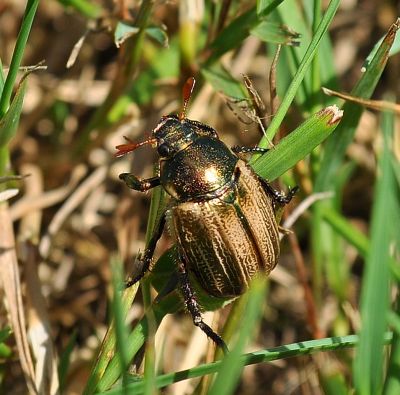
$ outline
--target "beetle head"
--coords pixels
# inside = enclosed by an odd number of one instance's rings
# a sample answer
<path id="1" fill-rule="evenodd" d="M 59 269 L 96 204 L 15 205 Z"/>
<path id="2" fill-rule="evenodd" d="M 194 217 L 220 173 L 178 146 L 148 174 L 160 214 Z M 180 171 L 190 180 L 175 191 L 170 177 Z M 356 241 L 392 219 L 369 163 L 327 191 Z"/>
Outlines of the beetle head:
<path id="1" fill-rule="evenodd" d="M 116 146 L 117 150 L 115 156 L 119 157 L 133 151 L 141 146 L 149 144 L 156 147 L 161 158 L 169 158 L 173 156 L 178 152 L 185 148 L 193 142 L 197 135 L 193 122 L 186 118 L 186 111 L 195 83 L 195 79 L 192 77 L 186 81 L 182 91 L 183 95 L 183 102 L 182 109 L 179 115 L 175 115 L 163 116 L 158 124 L 153 130 L 150 138 L 142 142 L 136 143 L 125 137 L 128 143 Z"/>

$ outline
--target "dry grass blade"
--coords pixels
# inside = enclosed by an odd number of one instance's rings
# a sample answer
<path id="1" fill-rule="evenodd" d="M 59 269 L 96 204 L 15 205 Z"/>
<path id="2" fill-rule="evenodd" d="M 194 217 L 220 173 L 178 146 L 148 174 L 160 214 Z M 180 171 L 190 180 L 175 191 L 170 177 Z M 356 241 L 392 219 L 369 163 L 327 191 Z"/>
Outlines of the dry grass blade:
<path id="1" fill-rule="evenodd" d="M 36 243 L 40 233 L 42 218 L 42 211 L 31 207 L 27 215 L 24 216 L 20 224 L 18 240 L 24 240 L 20 245 L 21 256 L 20 257 L 23 261 L 27 294 L 28 308 L 28 330 L 30 342 L 35 359 L 35 382 L 40 394 L 45 394 L 54 395 L 59 393 L 59 385 L 57 363 L 57 359 L 53 345 L 50 322 L 46 307 L 46 301 L 41 290 L 41 283 L 38 276 L 38 267 L 39 259 L 37 248 L 32 242 Z M 31 164 L 24 164 L 21 168 L 22 174 L 29 173 L 31 176 L 25 181 L 25 198 L 28 200 L 41 195 L 43 190 L 43 174 L 38 166 Z"/>
<path id="2" fill-rule="evenodd" d="M 309 207 L 313 205 L 317 201 L 332 198 L 334 193 L 329 191 L 327 192 L 315 193 L 309 196 L 300 203 L 296 207 L 285 220 L 283 224 L 282 223 L 283 228 L 286 228 L 290 229 L 302 214 L 307 211 Z M 284 236 L 282 235 L 281 239 Z"/>
<path id="3" fill-rule="evenodd" d="M 39 250 L 42 257 L 47 257 L 49 253 L 52 238 L 68 217 L 82 202 L 92 191 L 95 188 L 103 182 L 107 174 L 107 166 L 101 166 L 94 171 L 76 190 L 63 205 L 53 218 L 48 228 L 47 232 L 43 237 L 40 243 Z"/>
<path id="4" fill-rule="evenodd" d="M 15 248 L 15 243 L 12 223 L 7 205 L 1 203 L 0 208 L 0 222 L 1 226 L 0 239 L 0 278 L 2 282 L 6 298 L 13 330 L 15 337 L 22 369 L 24 373 L 30 394 L 39 394 L 34 383 L 35 374 L 27 338 L 24 312 L 20 284 L 17 258 Z"/>
<path id="5" fill-rule="evenodd" d="M 36 196 L 25 196 L 10 207 L 10 214 L 12 221 L 15 221 L 30 213 L 33 210 L 38 210 L 46 208 L 56 204 L 64 200 L 75 187 L 86 173 L 86 170 L 84 166 L 77 166 L 73 171 L 70 181 L 67 185 L 41 194 Z"/>
<path id="6" fill-rule="evenodd" d="M 374 100 L 364 99 L 360 97 L 356 97 L 349 94 L 339 92 L 323 87 L 322 89 L 325 94 L 329 96 L 333 96 L 338 97 L 347 101 L 359 104 L 367 108 L 368 108 L 380 111 L 390 111 L 400 115 L 400 105 L 398 104 L 382 100 Z"/>
<path id="7" fill-rule="evenodd" d="M 40 394 L 44 394 L 55 395 L 59 393 L 58 367 L 58 360 L 51 336 L 51 330 L 49 317 L 46 308 L 46 302 L 41 292 L 41 284 L 37 274 L 38 255 L 37 248 L 29 243 L 24 243 L 26 259 L 25 262 L 25 268 L 27 288 L 27 296 L 29 300 L 29 336 L 35 357 L 36 384 Z"/>

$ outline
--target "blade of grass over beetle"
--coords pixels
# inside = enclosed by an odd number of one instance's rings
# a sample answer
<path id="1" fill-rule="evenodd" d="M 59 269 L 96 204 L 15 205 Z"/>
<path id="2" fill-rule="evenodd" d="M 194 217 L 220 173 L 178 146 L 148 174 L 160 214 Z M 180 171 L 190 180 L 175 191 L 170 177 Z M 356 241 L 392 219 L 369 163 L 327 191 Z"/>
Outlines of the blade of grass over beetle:
<path id="1" fill-rule="evenodd" d="M 141 283 L 144 307 L 146 312 L 146 316 L 148 325 L 148 335 L 146 340 L 145 361 L 144 376 L 146 385 L 145 388 L 145 394 L 151 395 L 155 393 L 155 345 L 154 340 L 158 324 L 152 308 L 151 307 L 151 287 L 149 279 L 145 278 Z M 157 222 L 164 213 L 165 209 L 165 190 L 159 186 L 153 189 L 148 220 L 148 224 L 146 234 L 146 248 L 154 232 L 154 228 Z"/>
<path id="2" fill-rule="evenodd" d="M 391 243 L 394 239 L 395 225 L 392 219 L 396 209 L 396 183 L 391 162 L 391 137 L 393 133 L 393 116 L 384 112 L 382 128 L 384 135 L 384 147 L 380 157 L 380 175 L 375 186 L 374 200 L 370 233 L 371 237 L 371 245 L 367 259 L 367 263 L 363 281 L 361 297 L 361 314 L 362 328 L 360 334 L 360 342 L 357 349 L 353 367 L 353 376 L 357 393 L 361 395 L 369 395 L 381 393 L 383 381 L 383 359 L 384 335 L 387 325 L 387 316 L 389 308 L 389 288 L 390 274 L 389 267 Z"/>
<path id="3" fill-rule="evenodd" d="M 277 112 L 274 116 L 271 123 L 267 129 L 266 136 L 261 139 L 259 146 L 262 147 L 268 147 L 269 142 L 273 139 L 287 112 L 305 75 L 310 65 L 323 36 L 326 32 L 336 12 L 340 2 L 339 0 L 332 0 L 329 5 L 311 41 L 295 75 Z M 257 159 L 252 158 L 250 163 L 254 163 Z"/>
<path id="4" fill-rule="evenodd" d="M 115 325 L 116 345 L 116 354 L 119 358 L 122 372 L 122 382 L 124 385 L 127 381 L 127 372 L 129 361 L 129 354 L 127 353 L 126 346 L 128 340 L 128 336 L 126 324 L 125 324 L 127 312 L 121 297 L 120 287 L 123 282 L 123 276 L 122 274 L 123 262 L 114 256 L 111 260 L 111 264 L 113 284 L 113 296 L 111 308 Z"/>
<path id="5" fill-rule="evenodd" d="M 258 351 L 242 355 L 240 358 L 244 360 L 244 365 L 248 365 L 276 360 L 310 354 L 323 351 L 333 351 L 353 347 L 358 343 L 359 339 L 357 335 L 350 335 L 348 336 L 341 336 L 307 341 L 284 345 L 277 347 Z M 157 377 L 157 387 L 162 388 L 179 381 L 214 373 L 218 372 L 223 361 L 217 361 L 208 364 L 204 364 L 190 369 L 163 375 Z M 143 392 L 144 384 L 141 380 L 128 385 L 128 388 L 132 393 L 139 394 Z M 120 387 L 103 393 L 103 394 L 112 395 L 122 394 Z M 385 334 L 385 343 L 388 344 L 392 341 L 392 333 Z"/>
<path id="6" fill-rule="evenodd" d="M 263 155 L 252 165 L 254 169 L 260 176 L 269 180 L 273 180 L 278 177 L 291 168 L 308 154 L 334 131 L 341 119 L 343 113 L 334 106 L 330 106 L 316 113 L 310 117 L 301 125 L 291 133 L 281 140 L 278 144 Z"/>

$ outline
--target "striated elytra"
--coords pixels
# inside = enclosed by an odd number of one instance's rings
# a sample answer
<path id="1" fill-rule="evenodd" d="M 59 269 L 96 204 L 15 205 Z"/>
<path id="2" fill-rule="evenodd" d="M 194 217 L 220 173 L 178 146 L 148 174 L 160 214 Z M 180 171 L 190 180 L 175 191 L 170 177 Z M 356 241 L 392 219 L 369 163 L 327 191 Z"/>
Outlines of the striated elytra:
<path id="1" fill-rule="evenodd" d="M 131 286 L 142 278 L 149 268 L 157 242 L 163 231 L 166 221 L 177 246 L 179 258 L 177 266 L 180 283 L 186 306 L 192 317 L 195 325 L 200 327 L 213 341 L 226 352 L 227 348 L 221 337 L 202 320 L 201 310 L 190 282 L 189 271 L 193 274 L 206 293 L 218 298 L 230 298 L 238 296 L 246 291 L 252 278 L 259 272 L 267 274 L 275 267 L 279 256 L 279 240 L 278 227 L 275 217 L 275 208 L 289 202 L 298 188 L 293 188 L 287 196 L 273 189 L 269 183 L 259 178 L 247 163 L 237 155 L 242 152 L 249 153 L 253 149 L 236 147 L 233 152 L 219 139 L 216 131 L 208 125 L 186 118 L 185 111 L 194 86 L 194 78 L 189 78 L 183 89 L 183 108 L 181 114 L 162 117 L 149 139 L 140 143 L 131 142 L 118 146 L 117 156 L 122 156 L 145 144 L 156 145 L 159 156 L 159 175 L 149 179 L 140 179 L 129 172 L 119 175 L 129 188 L 144 192 L 160 184 L 170 196 L 170 202 L 155 228 L 154 233 L 142 257 L 143 267 L 140 274 L 126 284 Z M 261 152 L 257 146 L 254 151 Z"/>

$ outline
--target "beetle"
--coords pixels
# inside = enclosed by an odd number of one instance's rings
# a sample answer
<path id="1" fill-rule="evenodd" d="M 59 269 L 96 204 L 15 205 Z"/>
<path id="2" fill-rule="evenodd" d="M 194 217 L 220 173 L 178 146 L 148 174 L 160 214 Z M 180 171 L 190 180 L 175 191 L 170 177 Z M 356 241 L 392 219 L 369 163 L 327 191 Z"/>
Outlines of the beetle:
<path id="1" fill-rule="evenodd" d="M 126 284 L 127 288 L 139 281 L 149 269 L 158 240 L 161 236 L 166 223 L 176 244 L 179 258 L 177 263 L 178 276 L 186 307 L 196 325 L 223 350 L 227 348 L 222 338 L 203 321 L 199 305 L 189 275 L 193 275 L 207 294 L 217 298 L 235 298 L 246 291 L 252 278 L 261 271 L 267 274 L 276 266 L 279 255 L 279 237 L 278 226 L 275 216 L 275 208 L 289 203 L 298 187 L 291 189 L 287 195 L 275 190 L 268 182 L 258 176 L 238 154 L 252 152 L 266 152 L 263 148 L 236 147 L 229 149 L 219 138 L 216 130 L 206 124 L 186 118 L 186 111 L 193 89 L 195 81 L 193 77 L 188 79 L 183 88 L 183 105 L 180 114 L 163 116 L 147 140 L 139 143 L 130 142 L 117 146 L 116 157 L 122 156 L 144 145 L 149 144 L 156 147 L 159 155 L 158 175 L 148 179 L 141 179 L 130 173 L 123 173 L 118 176 L 131 189 L 144 192 L 161 185 L 170 197 L 170 201 L 161 217 L 141 258 L 143 265 L 140 273 Z"/>

